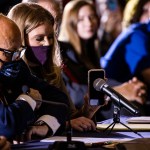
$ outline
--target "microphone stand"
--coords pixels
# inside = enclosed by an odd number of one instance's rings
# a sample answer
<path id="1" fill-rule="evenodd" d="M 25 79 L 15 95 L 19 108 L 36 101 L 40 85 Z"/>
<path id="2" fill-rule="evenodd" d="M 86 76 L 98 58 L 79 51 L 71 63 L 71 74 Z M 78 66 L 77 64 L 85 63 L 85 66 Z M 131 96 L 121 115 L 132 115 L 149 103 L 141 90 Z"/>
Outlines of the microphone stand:
<path id="1" fill-rule="evenodd" d="M 112 131 L 113 129 L 116 124 L 116 123 L 120 123 L 121 124 L 134 133 L 143 138 L 143 136 L 137 132 L 132 129 L 128 126 L 120 121 L 120 108 L 114 105 L 114 110 L 113 117 L 113 121 L 108 127 L 103 130 L 103 132 L 105 132 L 111 127 L 110 131 L 108 132 L 108 136 Z"/>
<path id="2" fill-rule="evenodd" d="M 85 146 L 84 142 L 78 141 L 72 141 L 72 129 L 71 124 L 70 113 L 69 115 L 67 131 L 66 135 L 67 141 L 55 141 L 53 145 L 52 150 L 86 150 L 86 146 Z"/>

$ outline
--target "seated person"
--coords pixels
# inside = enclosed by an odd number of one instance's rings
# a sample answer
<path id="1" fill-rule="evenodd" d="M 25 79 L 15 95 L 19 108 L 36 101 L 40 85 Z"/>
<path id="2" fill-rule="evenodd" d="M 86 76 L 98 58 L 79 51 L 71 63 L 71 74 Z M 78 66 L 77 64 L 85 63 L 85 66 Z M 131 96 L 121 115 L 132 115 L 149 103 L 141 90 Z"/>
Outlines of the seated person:
<path id="1" fill-rule="evenodd" d="M 81 0 L 73 0 L 68 2 L 64 9 L 63 14 L 61 26 L 59 36 L 58 38 L 60 42 L 61 52 L 63 60 L 63 77 L 68 91 L 72 99 L 76 106 L 80 108 L 83 103 L 83 97 L 88 90 L 88 71 L 91 69 L 100 69 L 101 67 L 99 61 L 100 58 L 99 53 L 100 53 L 99 48 L 99 43 L 98 39 L 97 34 L 99 23 L 99 19 L 96 12 L 95 7 L 91 1 Z M 145 89 L 140 88 L 145 86 L 143 82 L 141 82 L 136 78 L 131 77 L 125 83 L 121 83 L 117 86 L 113 84 L 114 89 L 116 90 L 124 96 L 130 101 L 135 101 L 140 104 L 144 103 L 145 98 L 138 95 L 145 94 Z M 106 114 L 104 119 L 111 118 L 113 113 L 107 106 L 105 108 L 107 109 Z M 111 78 L 108 77 L 106 72 L 106 76 L 108 79 L 109 82 Z M 101 114 L 103 108 L 99 110 Z M 110 112 L 110 115 L 107 114 Z M 117 74 L 117 70 L 115 73 Z M 98 115 L 101 116 L 103 115 Z"/>
<path id="2" fill-rule="evenodd" d="M 38 77 L 43 79 L 48 82 L 48 83 L 57 87 L 68 95 L 68 99 L 69 95 L 67 91 L 61 76 L 61 66 L 60 51 L 58 47 L 58 43 L 55 36 L 54 27 L 54 20 L 51 14 L 46 10 L 42 7 L 37 4 L 33 3 L 20 3 L 12 8 L 8 13 L 8 17 L 12 19 L 17 24 L 21 31 L 22 35 L 22 41 L 24 45 L 28 47 L 23 58 L 26 63 L 29 67 L 32 73 Z M 91 117 L 89 119 L 89 115 L 85 115 L 82 112 L 89 110 L 87 109 L 88 105 L 87 104 L 85 108 L 80 111 L 77 110 L 73 104 L 71 99 L 69 99 L 70 109 L 71 123 L 72 128 L 77 130 L 80 131 L 95 130 L 96 128 L 95 124 L 94 123 L 91 119 L 94 113 L 92 111 L 90 114 Z M 38 15 L 37 17 L 38 12 L 43 12 Z M 95 112 L 99 107 L 98 107 L 93 111 Z M 68 125 L 68 122 L 65 123 Z"/>
<path id="3" fill-rule="evenodd" d="M 104 69 L 105 69 L 107 78 L 108 77 L 118 81 L 119 82 L 125 82 L 135 76 L 136 77 L 147 85 L 147 86 L 149 90 L 150 84 L 150 55 L 149 57 L 150 53 L 149 38 L 150 40 L 149 32 L 150 22 L 146 23 L 137 23 L 130 26 L 124 31 L 122 32 L 112 45 L 104 57 L 101 58 L 101 64 Z M 139 95 L 139 97 L 143 97 L 145 95 Z"/>
<path id="4" fill-rule="evenodd" d="M 1 14 L 0 17 L 1 28 L 0 29 L 1 34 L 0 35 L 0 101 L 1 99 L 0 106 L 0 134 L 6 136 L 6 138 L 13 138 L 17 135 L 21 134 L 26 128 L 30 123 L 36 122 L 36 127 L 39 122 L 39 128 L 42 127 L 46 128 L 45 133 L 39 133 L 42 134 L 47 134 L 52 135 L 56 133 L 63 123 L 64 125 L 67 115 L 66 103 L 68 104 L 67 96 L 62 92 L 56 88 L 37 78 L 31 74 L 27 66 L 24 61 L 20 59 L 22 55 L 25 50 L 25 48 L 21 46 L 21 36 L 20 31 L 16 24 L 11 20 Z M 27 85 L 30 89 L 31 88 L 38 90 L 42 96 L 42 98 L 48 100 L 48 101 L 59 102 L 59 104 L 49 104 L 42 103 L 40 107 L 34 112 L 35 108 L 37 105 L 35 101 L 29 95 L 23 94 L 22 89 L 23 85 Z M 55 107 L 59 108 L 56 112 Z M 41 123 L 42 120 L 45 124 Z M 36 96 L 35 99 L 39 99 Z M 59 105 L 58 107 L 55 105 Z"/>

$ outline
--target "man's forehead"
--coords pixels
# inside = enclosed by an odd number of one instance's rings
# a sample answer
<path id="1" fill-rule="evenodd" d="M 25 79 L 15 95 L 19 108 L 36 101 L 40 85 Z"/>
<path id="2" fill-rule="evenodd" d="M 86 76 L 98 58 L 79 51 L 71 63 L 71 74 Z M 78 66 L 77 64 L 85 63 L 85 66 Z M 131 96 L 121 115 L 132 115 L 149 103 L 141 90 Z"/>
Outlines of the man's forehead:
<path id="1" fill-rule="evenodd" d="M 21 42 L 21 37 L 20 32 L 17 26 L 14 22 L 9 19 L 5 17 L 0 15 L 0 26 L 1 24 L 0 31 L 0 47 L 2 48 L 6 48 L 8 49 L 14 46 L 14 44 L 19 43 L 17 42 Z"/>

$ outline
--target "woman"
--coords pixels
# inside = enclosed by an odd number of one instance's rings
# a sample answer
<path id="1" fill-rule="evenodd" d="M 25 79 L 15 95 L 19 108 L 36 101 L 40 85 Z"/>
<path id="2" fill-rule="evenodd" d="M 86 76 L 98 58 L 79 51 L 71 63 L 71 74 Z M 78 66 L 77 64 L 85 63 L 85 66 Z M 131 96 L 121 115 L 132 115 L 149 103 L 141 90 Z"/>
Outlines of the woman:
<path id="1" fill-rule="evenodd" d="M 72 97 L 71 97 L 77 107 L 81 107 L 83 103 L 82 97 L 87 91 L 87 74 L 88 70 L 96 68 L 100 68 L 99 61 L 100 58 L 99 53 L 97 35 L 98 28 L 99 24 L 99 20 L 94 6 L 92 2 L 81 0 L 74 0 L 70 2 L 65 6 L 62 21 L 59 37 L 60 45 L 64 63 L 63 74 L 67 89 Z M 135 100 L 140 103 L 143 104 L 143 98 L 139 97 L 139 95 L 144 94 L 145 94 L 145 90 L 139 90 L 145 85 L 139 81 L 135 78 L 134 78 L 129 82 L 127 82 L 118 86 L 114 88 L 128 99 L 132 101 Z M 76 97 L 78 97 L 78 101 L 76 101 Z M 111 115 L 112 117 L 112 112 Z"/>
<path id="2" fill-rule="evenodd" d="M 140 22 L 143 23 L 147 22 L 149 21 L 150 11 L 150 0 L 133 0 L 131 1 L 132 0 L 128 1 L 125 7 L 123 15 L 123 19 L 122 23 L 123 29 L 125 29 L 131 25 L 131 24 Z"/>
<path id="3" fill-rule="evenodd" d="M 28 65 L 32 73 L 40 78 L 44 79 L 45 80 L 50 84 L 54 85 L 58 88 L 62 90 L 67 94 L 63 81 L 61 77 L 61 63 L 60 52 L 58 48 L 57 40 L 56 40 L 53 28 L 54 22 L 54 20 L 51 14 L 46 10 L 37 4 L 33 3 L 20 3 L 12 8 L 8 13 L 8 17 L 15 21 L 16 23 L 19 27 L 21 31 L 22 37 L 22 44 L 28 47 L 27 48 L 27 49 L 24 56 L 24 60 Z M 71 120 L 71 124 L 72 128 L 73 128 L 80 131 L 91 130 L 95 130 L 95 125 L 93 121 L 92 120 L 82 116 L 77 118 L 78 114 L 79 114 L 72 102 L 70 99 L 71 116 L 73 119 Z"/>

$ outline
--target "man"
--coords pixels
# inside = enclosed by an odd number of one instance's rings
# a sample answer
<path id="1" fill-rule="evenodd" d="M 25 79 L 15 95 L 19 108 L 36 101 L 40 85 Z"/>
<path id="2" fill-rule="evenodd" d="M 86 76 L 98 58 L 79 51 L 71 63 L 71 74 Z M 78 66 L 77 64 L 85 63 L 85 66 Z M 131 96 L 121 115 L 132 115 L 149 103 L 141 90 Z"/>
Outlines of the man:
<path id="1" fill-rule="evenodd" d="M 120 82 L 125 82 L 129 80 L 133 77 L 135 76 L 136 77 L 140 80 L 144 82 L 148 86 L 148 90 L 149 90 L 150 82 L 150 43 L 149 45 L 150 39 L 150 22 L 144 24 L 140 23 L 134 24 L 129 27 L 123 32 L 122 32 L 112 45 L 104 57 L 101 58 L 101 66 L 105 69 L 107 78 L 111 78 L 114 79 Z M 137 95 L 140 97 L 146 96 L 144 95 Z M 149 115 L 149 114 L 150 113 L 146 114 Z"/>
<path id="2" fill-rule="evenodd" d="M 26 49 L 21 45 L 21 35 L 19 29 L 15 23 L 11 20 L 1 14 L 0 15 L 0 23 L 1 25 L 0 32 L 0 88 L 0 135 L 4 135 L 8 138 L 12 138 L 17 135 L 22 133 L 29 123 L 33 123 L 36 122 L 36 130 L 39 125 L 39 130 L 33 131 L 28 134 L 31 138 L 32 134 L 38 135 L 42 137 L 47 134 L 52 135 L 60 128 L 61 124 L 65 124 L 66 118 L 66 105 L 63 103 L 68 104 L 67 96 L 56 88 L 49 85 L 45 82 L 40 80 L 31 74 L 28 68 L 24 62 L 20 59 Z M 22 92 L 22 87 L 25 85 L 30 88 L 38 90 L 42 96 L 42 98 L 51 101 L 61 102 L 59 103 L 52 103 L 48 104 L 42 103 L 39 109 L 34 112 L 36 106 L 39 107 L 33 99 L 29 96 Z M 37 99 L 40 97 L 35 97 L 33 98 Z M 44 126 L 44 130 L 40 129 Z M 26 93 L 30 93 L 27 90 Z"/>
<path id="3" fill-rule="evenodd" d="M 150 35 L 150 22 L 146 24 L 143 24 L 139 23 L 132 25 L 119 35 L 119 36 L 116 40 L 112 45 L 104 57 L 101 58 L 101 64 L 104 69 L 105 69 L 107 78 L 111 78 L 114 79 L 120 82 L 124 82 L 131 79 L 134 75 L 140 79 L 150 85 L 150 61 L 149 57 L 150 53 L 150 47 L 149 43 Z"/>

